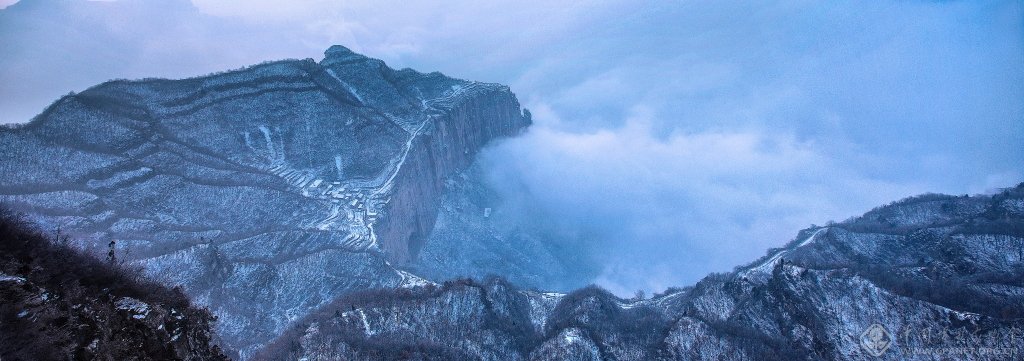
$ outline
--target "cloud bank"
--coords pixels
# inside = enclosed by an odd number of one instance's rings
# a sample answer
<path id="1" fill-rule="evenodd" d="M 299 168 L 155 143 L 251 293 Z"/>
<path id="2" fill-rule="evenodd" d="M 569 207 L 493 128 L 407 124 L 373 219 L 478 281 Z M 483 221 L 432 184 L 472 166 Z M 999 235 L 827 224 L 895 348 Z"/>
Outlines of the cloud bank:
<path id="1" fill-rule="evenodd" d="M 595 259 L 605 268 L 594 281 L 624 296 L 637 289 L 660 290 L 670 286 L 690 284 L 711 271 L 725 271 L 761 256 L 768 247 L 779 246 L 809 224 L 838 220 L 905 195 L 923 192 L 929 188 L 923 184 L 894 182 L 868 177 L 829 156 L 816 141 L 801 141 L 790 134 L 744 130 L 658 133 L 651 125 L 656 122 L 645 109 L 633 109 L 622 126 L 580 133 L 563 131 L 541 123 L 524 136 L 507 141 L 485 152 L 481 160 L 490 172 L 488 181 L 508 199 L 516 199 L 526 222 L 554 224 L 554 229 L 570 230 L 559 237 Z M 537 118 L 554 117 L 544 107 Z"/>
<path id="2" fill-rule="evenodd" d="M 340 43 L 395 66 L 440 71 L 459 77 L 510 84 L 538 122 L 525 136 L 499 143 L 482 154 L 491 185 L 518 204 L 523 220 L 543 219 L 566 231 L 560 236 L 603 265 L 594 281 L 621 294 L 688 284 L 713 271 L 723 271 L 762 255 L 767 247 L 782 245 L 806 225 L 847 218 L 898 198 L 929 191 L 959 194 L 983 192 L 1024 181 L 1024 9 L 1019 1 L 947 2 L 915 1 L 833 2 L 773 1 L 755 3 L 610 1 L 586 5 L 537 1 L 496 2 L 304 1 L 123 1 L 111 2 L 24 0 L 0 12 L 0 122 L 24 122 L 58 96 L 112 78 L 191 76 L 278 58 L 317 57 L 329 44 Z"/>

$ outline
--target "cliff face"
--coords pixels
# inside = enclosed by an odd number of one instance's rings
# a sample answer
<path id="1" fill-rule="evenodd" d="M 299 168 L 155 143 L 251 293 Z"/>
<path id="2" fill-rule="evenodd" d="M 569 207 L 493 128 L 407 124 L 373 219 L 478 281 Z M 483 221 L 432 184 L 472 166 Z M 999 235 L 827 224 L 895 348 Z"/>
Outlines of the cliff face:
<path id="1" fill-rule="evenodd" d="M 438 100 L 427 105 L 441 112 L 434 122 L 427 124 L 420 132 L 420 136 L 412 142 L 406 163 L 395 176 L 393 193 L 383 212 L 387 216 L 379 221 L 375 227 L 378 237 L 385 241 L 383 245 L 394 261 L 405 264 L 414 259 L 433 230 L 446 180 L 469 166 L 478 151 L 491 139 L 516 134 L 529 125 L 530 120 L 520 112 L 517 100 L 507 89 L 486 89 L 476 84 L 456 89 L 453 98 Z M 479 124 L 479 119 L 491 119 L 487 123 Z M 463 101 L 455 102 L 455 97 L 465 97 Z"/>
<path id="2" fill-rule="evenodd" d="M 113 239 L 118 257 L 144 267 L 150 275 L 167 283 L 183 285 L 189 294 L 220 317 L 218 328 L 228 344 L 247 353 L 298 318 L 339 295 L 358 289 L 399 286 L 419 280 L 390 266 L 412 260 L 434 225 L 443 180 L 467 166 L 478 149 L 494 138 L 516 134 L 531 122 L 507 87 L 452 79 L 440 74 L 391 69 L 383 63 L 335 45 L 320 63 L 309 60 L 285 60 L 193 79 L 169 80 L 112 81 L 62 98 L 27 125 L 0 130 L 0 202 L 26 213 L 48 230 L 59 229 L 84 249 L 104 249 Z"/>
<path id="3" fill-rule="evenodd" d="M 597 274 L 577 250 L 558 247 L 559 243 L 553 234 L 558 234 L 545 225 L 525 222 L 517 213 L 515 200 L 505 199 L 487 183 L 485 170 L 481 164 L 476 163 L 467 170 L 445 181 L 437 219 L 426 243 L 416 259 L 407 266 L 413 273 L 434 280 L 447 280 L 468 277 L 479 279 L 492 275 L 500 276 L 519 287 L 555 291 L 568 291 L 587 284 Z"/>
<path id="4" fill-rule="evenodd" d="M 959 197 L 928 195 L 895 202 L 848 221 L 802 231 L 792 243 L 730 273 L 711 275 L 690 288 L 672 290 L 647 300 L 623 300 L 593 286 L 567 294 L 550 294 L 519 290 L 501 280 L 448 282 L 442 286 L 346 296 L 303 320 L 296 329 L 276 340 L 259 356 L 266 359 L 298 358 L 383 359 L 406 357 L 421 359 L 542 360 L 857 360 L 873 358 L 900 360 L 1018 360 L 1024 351 L 1019 341 L 1024 322 L 1024 184 L 992 196 Z"/>

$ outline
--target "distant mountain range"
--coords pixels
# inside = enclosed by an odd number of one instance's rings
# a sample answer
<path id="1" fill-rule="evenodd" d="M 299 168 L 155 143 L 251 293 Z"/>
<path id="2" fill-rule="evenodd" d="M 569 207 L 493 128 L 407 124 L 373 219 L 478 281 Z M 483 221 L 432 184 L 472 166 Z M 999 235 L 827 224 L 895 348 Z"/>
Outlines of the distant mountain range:
<path id="1" fill-rule="evenodd" d="M 0 128 L 0 202 L 82 251 L 144 267 L 147 276 L 169 286 L 180 285 L 192 301 L 216 314 L 216 333 L 227 354 L 244 359 L 606 359 L 610 360 L 685 359 L 861 359 L 874 352 L 901 359 L 942 359 L 935 349 L 956 347 L 921 336 L 928 332 L 969 332 L 956 346 L 992 341 L 991 352 L 1005 352 L 996 341 L 1024 325 L 1024 186 L 990 196 L 960 197 L 929 195 L 896 202 L 849 221 L 803 230 L 791 244 L 731 273 L 712 275 L 695 285 L 645 299 L 622 300 L 594 286 L 566 294 L 526 290 L 541 285 L 580 282 L 582 266 L 533 227 L 493 213 L 497 195 L 485 185 L 473 158 L 488 142 L 521 133 L 532 121 L 508 87 L 390 68 L 379 61 L 333 45 L 322 60 L 284 60 L 192 79 L 114 80 L 59 99 L 28 124 Z M 999 359 L 973 351 L 957 359 Z M 2 277 L 25 279 L 16 269 Z"/>
<path id="2" fill-rule="evenodd" d="M 909 360 L 1020 360 L 1024 351 L 1024 225 L 1024 184 L 991 196 L 962 197 L 927 195 L 899 201 L 845 222 L 803 230 L 791 244 L 730 273 L 710 275 L 692 287 L 673 289 L 648 299 L 622 299 L 593 286 L 566 294 L 525 291 L 501 279 L 455 281 L 409 290 L 367 292 L 347 295 L 303 320 L 264 350 L 259 359 L 601 360 Z"/>

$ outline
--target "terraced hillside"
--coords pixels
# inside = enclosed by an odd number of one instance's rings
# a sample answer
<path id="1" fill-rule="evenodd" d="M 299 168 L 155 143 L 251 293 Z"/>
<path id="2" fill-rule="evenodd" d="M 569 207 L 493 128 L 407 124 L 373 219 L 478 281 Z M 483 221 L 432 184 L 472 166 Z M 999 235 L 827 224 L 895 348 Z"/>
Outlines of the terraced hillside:
<path id="1" fill-rule="evenodd" d="M 143 266 L 153 276 L 170 284 L 182 284 L 191 296 L 220 316 L 219 331 L 228 343 L 246 353 L 277 334 L 285 325 L 340 295 L 354 290 L 414 284 L 422 280 L 394 268 L 414 258 L 433 228 L 444 180 L 468 166 L 477 152 L 491 139 L 517 134 L 531 122 L 506 86 L 453 79 L 440 74 L 391 69 L 381 62 L 334 45 L 319 63 L 309 59 L 270 62 L 239 70 L 184 80 L 111 81 L 60 99 L 26 125 L 0 130 L 0 201 L 31 216 L 44 227 L 77 239 L 81 248 L 104 250 L 114 240 L 118 257 Z"/>

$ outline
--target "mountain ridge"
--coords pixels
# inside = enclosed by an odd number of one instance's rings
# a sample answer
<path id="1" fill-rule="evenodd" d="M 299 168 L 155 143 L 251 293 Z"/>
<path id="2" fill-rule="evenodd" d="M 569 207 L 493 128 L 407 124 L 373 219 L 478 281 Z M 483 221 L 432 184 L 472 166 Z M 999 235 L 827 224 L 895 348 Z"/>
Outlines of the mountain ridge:
<path id="1" fill-rule="evenodd" d="M 884 359 L 940 360 L 949 357 L 970 360 L 1014 360 L 1024 351 L 1014 340 L 1024 325 L 1024 253 L 1024 187 L 1024 183 L 993 195 L 967 196 L 922 195 L 898 201 L 842 222 L 803 230 L 788 246 L 728 273 L 712 274 L 692 286 L 669 290 L 650 299 L 622 299 L 593 285 L 564 295 L 519 289 L 500 279 L 462 280 L 424 288 L 366 296 L 343 297 L 299 322 L 297 327 L 268 345 L 257 359 L 317 357 L 377 360 L 397 356 L 419 359 L 441 359 L 453 354 L 465 359 L 490 360 L 685 359 L 704 360 L 856 360 L 880 356 Z M 884 329 L 885 348 L 860 338 L 876 327 Z M 443 308 L 457 298 L 457 307 Z"/>
<path id="2" fill-rule="evenodd" d="M 433 225 L 444 180 L 469 165 L 476 153 L 492 139 L 516 134 L 531 123 L 508 87 L 449 78 L 439 73 L 424 74 L 409 69 L 393 70 L 381 61 L 355 54 L 343 47 L 332 47 L 320 64 L 309 59 L 268 62 L 236 70 L 180 80 L 155 79 L 110 81 L 58 100 L 28 124 L 0 129 L 0 142 L 6 155 L 0 162 L 0 201 L 28 215 L 47 229 L 61 229 L 86 249 L 103 247 L 113 239 L 122 258 L 146 267 L 148 274 L 169 284 L 182 284 L 199 303 L 210 306 L 221 319 L 219 330 L 231 346 L 248 350 L 312 308 L 348 291 L 377 287 L 393 287 L 420 282 L 396 268 L 415 256 Z"/>
<path id="3" fill-rule="evenodd" d="M 0 207 L 0 294 L 4 301 L 0 306 L 0 357 L 12 360 L 55 359 L 161 359 L 228 360 L 216 344 L 217 339 L 211 327 L 216 319 L 206 310 L 198 308 L 178 289 L 169 289 L 139 277 L 135 270 L 120 265 L 113 258 L 103 261 L 68 247 L 63 236 L 52 237 L 36 229 L 22 217 Z"/>
<path id="4" fill-rule="evenodd" d="M 993 195 L 965 196 L 921 195 L 888 204 L 846 221 L 805 229 L 786 245 L 728 273 L 713 274 L 688 287 L 669 290 L 650 299 L 622 299 L 596 286 L 564 294 L 519 288 L 561 278 L 581 267 L 558 257 L 540 231 L 504 218 L 473 159 L 491 141 L 520 134 L 533 120 L 507 86 L 448 78 L 442 74 L 392 69 L 383 62 L 333 45 L 322 60 L 280 60 L 188 79 L 113 80 L 61 98 L 26 125 L 0 128 L 0 202 L 68 238 L 82 251 L 100 253 L 145 268 L 147 275 L 168 285 L 181 285 L 196 304 L 207 307 L 218 317 L 217 330 L 233 357 L 264 359 L 298 358 L 548 360 L 575 359 L 857 359 L 870 349 L 859 337 L 876 324 L 888 329 L 893 357 L 934 360 L 942 357 L 915 351 L 946 347 L 912 333 L 931 328 L 1013 338 L 1006 333 L 1024 325 L 1024 228 L 1024 184 Z M 513 283 L 500 278 L 440 280 L 492 272 L 512 274 Z M 964 359 L 985 359 L 980 347 Z M 138 308 L 128 299 L 125 310 Z"/>

